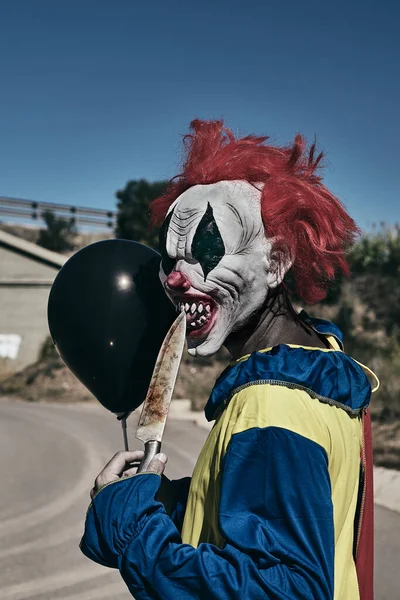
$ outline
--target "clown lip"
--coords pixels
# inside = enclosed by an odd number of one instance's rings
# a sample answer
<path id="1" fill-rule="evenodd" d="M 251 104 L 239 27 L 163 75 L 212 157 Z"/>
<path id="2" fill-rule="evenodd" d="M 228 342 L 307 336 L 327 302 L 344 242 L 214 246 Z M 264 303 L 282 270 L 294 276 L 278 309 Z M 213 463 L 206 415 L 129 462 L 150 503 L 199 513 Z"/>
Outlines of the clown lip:
<path id="1" fill-rule="evenodd" d="M 216 316 L 217 309 L 215 301 L 209 296 L 205 294 L 182 294 L 173 298 L 178 311 L 185 310 L 186 314 L 186 319 L 187 335 L 192 339 L 203 338 L 208 335 L 214 324 Z"/>

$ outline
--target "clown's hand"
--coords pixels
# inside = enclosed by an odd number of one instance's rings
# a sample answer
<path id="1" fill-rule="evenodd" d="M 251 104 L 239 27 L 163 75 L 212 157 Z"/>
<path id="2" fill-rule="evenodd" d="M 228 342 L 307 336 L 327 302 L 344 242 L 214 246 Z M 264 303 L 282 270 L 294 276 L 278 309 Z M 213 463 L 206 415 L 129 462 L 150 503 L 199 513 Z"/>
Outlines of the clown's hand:
<path id="1" fill-rule="evenodd" d="M 112 458 L 96 478 L 94 487 L 91 493 L 92 501 L 86 514 L 85 529 L 80 545 L 82 552 L 90 559 L 99 564 L 112 568 L 117 568 L 127 542 L 134 537 L 147 520 L 149 515 L 159 511 L 165 515 L 165 509 L 163 505 L 156 497 L 162 482 L 161 478 L 168 458 L 163 454 L 156 455 L 144 472 L 137 475 L 137 467 L 144 456 L 144 452 L 138 450 L 132 452 L 119 452 Z"/>
<path id="2" fill-rule="evenodd" d="M 127 451 L 123 452 L 118 452 L 106 465 L 96 478 L 93 488 L 90 493 L 92 498 L 97 494 L 100 489 L 112 482 L 122 478 L 131 476 L 135 474 L 140 463 L 144 456 L 144 451 Z M 153 473 L 161 476 L 164 472 L 166 463 L 168 459 L 165 454 L 160 453 L 153 458 L 145 472 L 148 473 Z"/>

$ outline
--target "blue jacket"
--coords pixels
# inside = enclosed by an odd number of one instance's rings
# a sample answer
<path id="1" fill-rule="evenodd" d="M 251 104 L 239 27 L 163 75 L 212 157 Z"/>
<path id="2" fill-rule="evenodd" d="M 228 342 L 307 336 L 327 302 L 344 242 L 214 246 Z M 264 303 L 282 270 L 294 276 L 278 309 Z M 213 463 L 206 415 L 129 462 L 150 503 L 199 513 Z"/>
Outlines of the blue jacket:
<path id="1" fill-rule="evenodd" d="M 238 599 L 358 600 L 359 596 L 354 557 L 355 552 L 354 535 L 359 507 L 360 452 L 362 448 L 361 416 L 369 403 L 371 388 L 362 366 L 341 351 L 339 333 L 332 325 L 313 323 L 319 331 L 324 329 L 331 346 L 330 351 L 284 344 L 254 353 L 229 366 L 217 381 L 206 408 L 206 417 L 217 420 L 201 453 L 192 478 L 171 482 L 154 474 L 141 474 L 109 484 L 96 495 L 88 511 L 81 548 L 85 555 L 98 563 L 119 569 L 131 593 L 137 600 Z"/>

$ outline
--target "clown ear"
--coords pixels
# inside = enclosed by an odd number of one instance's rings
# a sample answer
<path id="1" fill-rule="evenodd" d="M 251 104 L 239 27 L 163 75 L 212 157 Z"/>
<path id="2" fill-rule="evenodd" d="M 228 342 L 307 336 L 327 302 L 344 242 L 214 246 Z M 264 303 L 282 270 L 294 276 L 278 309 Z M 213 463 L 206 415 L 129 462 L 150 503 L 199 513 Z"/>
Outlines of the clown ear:
<path id="1" fill-rule="evenodd" d="M 270 238 L 268 241 L 270 245 L 270 249 L 268 253 L 267 268 L 267 284 L 270 289 L 273 289 L 279 286 L 282 282 L 286 274 L 292 267 L 294 259 L 287 245 L 281 239 L 275 238 Z"/>

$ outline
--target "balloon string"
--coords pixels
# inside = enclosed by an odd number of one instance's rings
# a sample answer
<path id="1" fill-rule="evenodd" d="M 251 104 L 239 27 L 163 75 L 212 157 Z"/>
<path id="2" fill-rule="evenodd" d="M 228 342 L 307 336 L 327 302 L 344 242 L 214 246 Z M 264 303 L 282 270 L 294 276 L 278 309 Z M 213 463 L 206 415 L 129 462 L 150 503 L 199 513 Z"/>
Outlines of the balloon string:
<path id="1" fill-rule="evenodd" d="M 125 450 L 125 451 L 129 451 L 129 447 L 127 433 L 127 419 L 125 418 L 121 418 L 121 423 L 122 427 Z"/>

